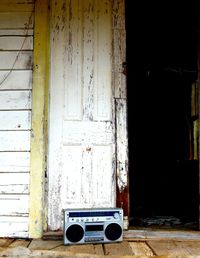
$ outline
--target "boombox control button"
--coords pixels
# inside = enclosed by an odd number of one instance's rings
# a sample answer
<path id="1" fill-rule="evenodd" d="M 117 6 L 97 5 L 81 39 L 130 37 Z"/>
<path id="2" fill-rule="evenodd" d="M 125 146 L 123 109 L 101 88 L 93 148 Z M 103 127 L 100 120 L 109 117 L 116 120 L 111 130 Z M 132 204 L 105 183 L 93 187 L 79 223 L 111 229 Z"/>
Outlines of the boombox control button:
<path id="1" fill-rule="evenodd" d="M 115 212 L 117 213 L 114 213 L 113 217 L 116 219 L 120 218 L 119 217 L 119 213 Z"/>

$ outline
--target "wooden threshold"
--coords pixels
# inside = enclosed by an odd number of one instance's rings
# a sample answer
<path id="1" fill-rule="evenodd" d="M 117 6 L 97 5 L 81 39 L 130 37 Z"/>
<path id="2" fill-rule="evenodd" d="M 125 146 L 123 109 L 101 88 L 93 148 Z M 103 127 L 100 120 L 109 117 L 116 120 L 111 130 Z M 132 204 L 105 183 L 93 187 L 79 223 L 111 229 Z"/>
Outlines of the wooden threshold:
<path id="1" fill-rule="evenodd" d="M 134 230 L 124 230 L 123 235 L 124 239 L 128 241 L 132 241 L 153 240 L 167 240 L 186 241 L 196 241 L 194 240 L 200 241 L 200 231 L 173 230 L 169 230 L 149 229 L 138 229 Z M 50 231 L 44 233 L 42 239 L 47 240 L 62 240 L 63 238 L 63 231 Z"/>

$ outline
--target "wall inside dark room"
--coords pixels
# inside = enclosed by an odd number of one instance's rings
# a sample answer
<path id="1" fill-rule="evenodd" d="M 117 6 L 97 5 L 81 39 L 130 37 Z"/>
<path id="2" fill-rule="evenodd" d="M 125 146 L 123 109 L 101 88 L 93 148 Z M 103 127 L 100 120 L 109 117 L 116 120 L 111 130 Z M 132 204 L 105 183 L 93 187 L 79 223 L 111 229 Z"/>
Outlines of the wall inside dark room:
<path id="1" fill-rule="evenodd" d="M 144 218 L 151 216 L 172 216 L 180 218 L 183 222 L 196 221 L 198 216 L 198 161 L 194 156 L 193 122 L 191 101 L 192 89 L 196 85 L 197 77 L 197 37 L 196 33 L 197 19 L 197 1 L 189 1 L 185 3 L 179 0 L 173 1 L 136 1 L 126 0 L 127 57 L 128 124 L 129 148 L 129 177 L 130 199 L 130 224 L 139 225 Z"/>

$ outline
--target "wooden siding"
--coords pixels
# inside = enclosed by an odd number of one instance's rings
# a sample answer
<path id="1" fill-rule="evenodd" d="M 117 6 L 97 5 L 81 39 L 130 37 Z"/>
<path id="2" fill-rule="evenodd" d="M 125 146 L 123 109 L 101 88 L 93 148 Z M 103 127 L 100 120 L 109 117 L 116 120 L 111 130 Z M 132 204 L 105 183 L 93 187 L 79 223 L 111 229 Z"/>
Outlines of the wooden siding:
<path id="1" fill-rule="evenodd" d="M 34 0 L 1 0 L 0 3 L 0 208 L 0 237 L 28 237 L 29 194 L 30 150 L 31 111 L 32 79 L 32 63 L 33 41 L 33 22 L 34 18 L 33 14 L 34 4 Z"/>

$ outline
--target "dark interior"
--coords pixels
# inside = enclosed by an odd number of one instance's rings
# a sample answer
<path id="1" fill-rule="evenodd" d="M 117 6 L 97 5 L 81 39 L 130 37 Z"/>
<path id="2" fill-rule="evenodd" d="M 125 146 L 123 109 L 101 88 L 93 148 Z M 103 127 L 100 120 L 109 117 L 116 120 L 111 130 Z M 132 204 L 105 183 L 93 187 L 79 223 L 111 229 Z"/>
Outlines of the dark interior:
<path id="1" fill-rule="evenodd" d="M 136 1 L 126 0 L 127 60 L 127 78 L 128 114 L 129 162 L 130 225 L 146 227 L 150 226 L 196 228 L 198 220 L 199 191 L 198 186 L 199 178 L 198 145 L 197 130 L 198 118 L 197 75 L 197 0 L 185 1 L 178 0 L 158 1 L 160 2 L 146 0 Z"/>

